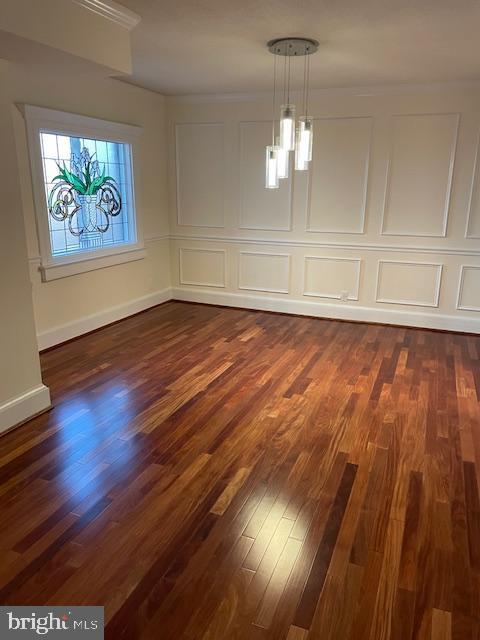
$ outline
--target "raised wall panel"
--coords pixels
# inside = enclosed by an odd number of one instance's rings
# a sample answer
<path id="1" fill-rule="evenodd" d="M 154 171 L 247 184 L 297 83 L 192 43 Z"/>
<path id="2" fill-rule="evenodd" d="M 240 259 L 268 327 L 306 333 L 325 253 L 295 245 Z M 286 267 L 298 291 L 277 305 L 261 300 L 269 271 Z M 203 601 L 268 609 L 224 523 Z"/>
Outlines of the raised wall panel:
<path id="1" fill-rule="evenodd" d="M 457 304 L 457 309 L 475 311 L 480 311 L 480 266 L 474 266 L 462 265 Z"/>
<path id="2" fill-rule="evenodd" d="M 386 186 L 382 233 L 392 235 L 402 235 L 440 237 L 446 234 L 459 119 L 459 114 L 443 114 L 398 115 L 391 118 L 391 144 Z"/>
<path id="3" fill-rule="evenodd" d="M 225 287 L 225 259 L 226 255 L 224 250 L 218 250 L 187 248 L 180 248 L 179 253 L 179 278 L 180 284 L 187 285 L 215 287 Z"/>
<path id="4" fill-rule="evenodd" d="M 179 225 L 216 228 L 224 226 L 224 187 L 225 175 L 224 168 L 225 164 L 224 151 L 224 126 L 220 123 L 182 123 L 176 125 L 176 160 L 177 200 L 177 221 Z"/>
<path id="5" fill-rule="evenodd" d="M 314 129 L 313 157 L 310 169 L 309 184 L 309 207 L 307 223 L 307 231 L 342 233 L 363 233 L 364 229 L 369 167 L 369 160 L 373 119 L 369 117 L 355 117 L 353 118 L 331 118 L 315 120 Z"/>
<path id="6" fill-rule="evenodd" d="M 292 195 L 291 190 L 291 179 L 293 167 L 290 167 L 290 177 L 280 181 L 279 189 L 265 189 L 265 147 L 272 142 L 272 122 L 241 122 L 239 126 L 240 144 L 240 188 L 241 192 L 240 215 L 240 227 L 248 229 L 281 230 L 290 230 L 291 224 Z M 290 154 L 292 160 L 294 155 Z"/>
<path id="7" fill-rule="evenodd" d="M 305 256 L 304 279 L 304 296 L 311 296 L 337 299 L 341 299 L 344 291 L 348 300 L 358 300 L 361 263 L 360 259 L 309 256 Z"/>
<path id="8" fill-rule="evenodd" d="M 474 167 L 472 181 L 469 205 L 467 222 L 466 235 L 467 238 L 480 238 L 480 134 L 477 138 L 477 143 Z"/>
<path id="9" fill-rule="evenodd" d="M 238 288 L 249 290 L 282 293 L 289 293 L 290 268 L 290 254 L 276 254 L 256 252 L 239 252 L 239 275 Z"/>
<path id="10" fill-rule="evenodd" d="M 380 260 L 378 264 L 376 301 L 386 303 L 433 307 L 438 307 L 442 270 L 442 265 L 435 263 L 422 263 L 399 261 Z"/>

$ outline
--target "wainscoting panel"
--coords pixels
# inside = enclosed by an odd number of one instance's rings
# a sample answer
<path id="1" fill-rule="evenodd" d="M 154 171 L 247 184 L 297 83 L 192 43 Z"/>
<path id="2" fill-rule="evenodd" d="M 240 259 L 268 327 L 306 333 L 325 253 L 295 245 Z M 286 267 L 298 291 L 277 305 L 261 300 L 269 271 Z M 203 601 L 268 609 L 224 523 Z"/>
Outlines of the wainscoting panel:
<path id="1" fill-rule="evenodd" d="M 291 179 L 293 167 L 290 167 L 290 178 L 280 181 L 279 189 L 265 189 L 265 146 L 271 144 L 272 134 L 272 122 L 239 122 L 240 146 L 240 188 L 241 194 L 239 227 L 246 229 L 257 229 L 285 231 L 291 229 L 292 203 L 292 188 Z"/>
<path id="2" fill-rule="evenodd" d="M 376 302 L 432 307 L 438 307 L 442 272 L 442 265 L 434 263 L 422 263 L 401 261 L 379 260 L 378 265 Z"/>
<path id="3" fill-rule="evenodd" d="M 466 235 L 467 238 L 480 238 L 480 132 L 477 138 L 477 143 L 474 167 L 472 179 L 471 189 L 467 222 Z"/>
<path id="4" fill-rule="evenodd" d="M 183 123 L 175 125 L 176 143 L 176 173 L 177 221 L 179 225 L 212 228 L 224 227 L 224 187 L 225 179 L 224 169 L 225 165 L 224 150 L 224 125 L 215 123 Z"/>
<path id="5" fill-rule="evenodd" d="M 304 267 L 304 290 L 303 295 L 325 298 L 353 300 L 358 300 L 359 296 L 361 261 L 360 259 L 305 256 Z"/>
<path id="6" fill-rule="evenodd" d="M 183 285 L 189 285 L 213 287 L 218 287 L 222 288 L 226 286 L 225 264 L 226 260 L 226 252 L 222 250 L 187 248 L 179 248 L 179 282 Z"/>
<path id="7" fill-rule="evenodd" d="M 390 235 L 442 237 L 446 235 L 459 120 L 459 114 L 455 113 L 440 114 L 396 115 L 391 118 L 391 144 L 386 187 L 382 233 Z"/>
<path id="8" fill-rule="evenodd" d="M 359 234 L 364 232 L 371 139 L 372 135 L 373 117 L 356 117 L 354 118 L 327 118 L 315 120 L 314 133 L 313 159 L 309 179 L 309 205 L 306 230 L 316 232 L 347 233 Z"/>
<path id="9" fill-rule="evenodd" d="M 243 251 L 238 254 L 239 261 L 238 264 L 238 271 L 239 275 L 238 286 L 239 289 L 277 293 L 289 293 L 290 269 L 290 254 L 279 254 L 256 252 L 249 252 Z"/>
<path id="10" fill-rule="evenodd" d="M 308 172 L 295 172 L 291 166 L 290 180 L 281 181 L 279 190 L 265 190 L 265 146 L 271 143 L 272 94 L 183 96 L 169 100 L 169 123 L 188 123 L 223 122 L 225 143 L 224 166 L 225 225 L 218 231 L 197 227 L 178 227 L 174 208 L 170 213 L 172 290 L 183 299 L 326 317 L 363 320 L 480 333 L 480 140 L 480 88 L 472 86 L 431 85 L 422 87 L 380 87 L 358 90 L 312 90 L 308 110 L 314 120 L 313 159 Z M 215 253 L 192 253 L 184 256 L 183 284 L 180 280 L 178 256 L 179 248 L 212 249 Z M 225 273 L 221 270 L 219 250 L 225 250 Z M 295 93 L 295 104 L 302 105 L 300 94 Z"/>
<path id="11" fill-rule="evenodd" d="M 457 309 L 480 312 L 480 266 L 476 266 L 462 265 L 460 279 L 457 305 Z"/>

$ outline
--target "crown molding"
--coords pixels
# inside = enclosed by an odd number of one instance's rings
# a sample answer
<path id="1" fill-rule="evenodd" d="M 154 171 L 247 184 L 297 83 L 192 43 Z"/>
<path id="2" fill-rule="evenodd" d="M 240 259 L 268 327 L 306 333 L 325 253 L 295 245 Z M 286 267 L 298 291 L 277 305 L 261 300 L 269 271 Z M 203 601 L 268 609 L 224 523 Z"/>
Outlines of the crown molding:
<path id="1" fill-rule="evenodd" d="M 381 96 L 392 95 L 407 95 L 413 93 L 425 93 L 446 92 L 454 90 L 460 90 L 476 92 L 480 90 L 480 81 L 453 81 L 447 82 L 410 84 L 374 85 L 346 87 L 312 88 L 308 91 L 310 99 L 340 96 L 350 96 L 364 99 Z M 167 99 L 171 104 L 223 102 L 227 103 L 250 102 L 267 102 L 272 100 L 272 91 L 237 92 L 225 93 L 187 94 L 167 95 Z M 292 90 L 291 95 L 293 102 L 301 100 L 302 94 L 300 90 Z"/>
<path id="2" fill-rule="evenodd" d="M 137 26 L 141 19 L 141 16 L 112 0 L 72 0 L 77 4 L 129 30 L 131 30 Z"/>

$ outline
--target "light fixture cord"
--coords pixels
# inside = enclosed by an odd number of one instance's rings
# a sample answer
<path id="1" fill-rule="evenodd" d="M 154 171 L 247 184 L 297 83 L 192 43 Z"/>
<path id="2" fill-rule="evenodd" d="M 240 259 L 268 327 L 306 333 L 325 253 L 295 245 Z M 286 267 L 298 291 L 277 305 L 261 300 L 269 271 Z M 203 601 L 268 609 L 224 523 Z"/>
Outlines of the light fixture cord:
<path id="1" fill-rule="evenodd" d="M 273 83 L 273 88 L 272 111 L 272 146 L 275 146 L 275 113 L 276 91 L 276 59 L 277 57 L 274 53 L 274 60 Z"/>
<path id="2" fill-rule="evenodd" d="M 305 46 L 304 56 L 305 56 L 304 63 L 304 67 L 303 88 L 303 111 L 306 115 L 306 85 L 307 79 L 306 81 L 307 75 L 307 46 Z"/>
<path id="3" fill-rule="evenodd" d="M 306 87 L 305 108 L 305 115 L 307 118 L 308 114 L 309 91 L 309 86 L 310 64 L 310 55 L 306 55 Z M 308 46 L 307 49 L 308 51 Z"/>
<path id="4" fill-rule="evenodd" d="M 290 84 L 291 64 L 291 57 L 292 56 L 288 55 L 288 75 L 287 94 L 287 104 L 290 104 Z"/>

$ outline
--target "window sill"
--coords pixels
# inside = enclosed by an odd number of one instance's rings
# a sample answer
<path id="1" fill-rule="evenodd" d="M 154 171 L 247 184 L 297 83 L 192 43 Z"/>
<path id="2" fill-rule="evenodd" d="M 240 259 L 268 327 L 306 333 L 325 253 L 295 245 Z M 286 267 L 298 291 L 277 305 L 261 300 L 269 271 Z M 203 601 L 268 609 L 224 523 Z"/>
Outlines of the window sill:
<path id="1" fill-rule="evenodd" d="M 103 256 L 93 255 L 70 258 L 68 261 L 62 260 L 45 264 L 41 264 L 39 268 L 43 283 L 61 278 L 120 264 L 135 261 L 145 258 L 146 254 L 146 250 L 142 247 L 138 247 L 125 249 L 112 254 Z"/>

